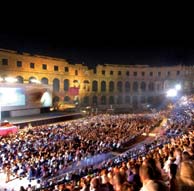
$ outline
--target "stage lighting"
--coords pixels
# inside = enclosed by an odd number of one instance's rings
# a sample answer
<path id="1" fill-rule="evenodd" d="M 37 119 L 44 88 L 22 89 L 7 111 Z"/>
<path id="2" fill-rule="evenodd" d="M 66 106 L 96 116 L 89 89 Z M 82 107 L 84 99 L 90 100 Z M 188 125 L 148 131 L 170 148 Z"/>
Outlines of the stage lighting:
<path id="1" fill-rule="evenodd" d="M 175 88 L 177 91 L 181 90 L 181 85 L 180 84 L 176 84 L 175 87 Z"/>
<path id="2" fill-rule="evenodd" d="M 33 83 L 40 84 L 41 82 L 39 80 L 35 79 L 31 79 L 30 82 Z"/>
<path id="3" fill-rule="evenodd" d="M 6 76 L 5 81 L 9 83 L 13 83 L 17 82 L 17 79 L 12 77 L 7 77 Z"/>
<path id="4" fill-rule="evenodd" d="M 175 89 L 169 89 L 166 94 L 167 97 L 176 97 L 177 95 L 177 90 Z"/>

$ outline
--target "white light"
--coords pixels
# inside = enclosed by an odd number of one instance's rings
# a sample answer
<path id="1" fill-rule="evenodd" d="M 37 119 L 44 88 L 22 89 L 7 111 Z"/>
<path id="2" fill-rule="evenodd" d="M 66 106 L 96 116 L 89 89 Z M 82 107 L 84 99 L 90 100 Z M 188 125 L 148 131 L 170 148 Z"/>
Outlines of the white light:
<path id="1" fill-rule="evenodd" d="M 177 91 L 181 90 L 181 86 L 182 85 L 178 84 L 176 86 L 175 84 L 175 88 Z"/>
<path id="2" fill-rule="evenodd" d="M 12 77 L 6 77 L 5 80 L 6 82 L 13 83 L 17 82 L 17 79 Z"/>
<path id="3" fill-rule="evenodd" d="M 175 89 L 171 89 L 167 91 L 166 96 L 169 97 L 176 97 L 177 95 L 177 90 Z"/>
<path id="4" fill-rule="evenodd" d="M 4 81 L 2 80 L 4 79 L 0 77 L 0 82 Z"/>
<path id="5" fill-rule="evenodd" d="M 35 79 L 31 79 L 30 82 L 33 83 L 40 84 L 41 82 L 39 80 Z"/>

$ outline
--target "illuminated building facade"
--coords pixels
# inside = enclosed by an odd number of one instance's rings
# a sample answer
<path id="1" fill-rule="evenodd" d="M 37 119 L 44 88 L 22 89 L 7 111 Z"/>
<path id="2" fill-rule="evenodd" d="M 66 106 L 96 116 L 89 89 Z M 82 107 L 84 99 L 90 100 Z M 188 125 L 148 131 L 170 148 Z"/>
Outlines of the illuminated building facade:
<path id="1" fill-rule="evenodd" d="M 111 65 L 107 64 L 103 65 L 98 65 L 95 69 L 90 69 L 86 66 L 81 64 L 69 64 L 65 59 L 54 58 L 37 55 L 33 55 L 26 53 L 18 53 L 14 51 L 0 49 L 0 77 L 3 78 L 11 76 L 17 78 L 19 83 L 33 83 L 39 81 L 43 84 L 51 85 L 53 89 L 53 102 L 63 101 L 69 103 L 76 103 L 82 106 L 95 106 L 105 108 L 109 108 L 110 106 L 123 108 L 132 107 L 140 107 L 146 104 L 159 104 L 166 90 L 177 83 L 181 83 L 184 91 L 191 92 L 194 86 L 193 79 L 194 78 L 193 71 L 194 71 L 192 66 L 184 66 L 182 63 L 175 66 L 165 66 L 161 67 L 145 65 Z"/>

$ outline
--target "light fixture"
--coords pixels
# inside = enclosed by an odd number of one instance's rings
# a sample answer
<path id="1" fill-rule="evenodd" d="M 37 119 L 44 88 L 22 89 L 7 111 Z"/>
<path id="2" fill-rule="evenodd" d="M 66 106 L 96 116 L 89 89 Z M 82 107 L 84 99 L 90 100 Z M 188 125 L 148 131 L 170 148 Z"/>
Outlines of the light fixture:
<path id="1" fill-rule="evenodd" d="M 33 83 L 40 84 L 41 82 L 39 80 L 35 79 L 31 79 L 30 82 Z"/>
<path id="2" fill-rule="evenodd" d="M 176 84 L 175 87 L 175 88 L 177 91 L 181 90 L 181 85 L 180 84 Z"/>
<path id="3" fill-rule="evenodd" d="M 175 89 L 170 89 L 166 92 L 166 96 L 169 97 L 176 97 L 177 95 L 177 90 Z"/>
<path id="4" fill-rule="evenodd" d="M 17 79 L 12 77 L 5 77 L 5 81 L 9 83 L 13 83 L 17 82 Z"/>

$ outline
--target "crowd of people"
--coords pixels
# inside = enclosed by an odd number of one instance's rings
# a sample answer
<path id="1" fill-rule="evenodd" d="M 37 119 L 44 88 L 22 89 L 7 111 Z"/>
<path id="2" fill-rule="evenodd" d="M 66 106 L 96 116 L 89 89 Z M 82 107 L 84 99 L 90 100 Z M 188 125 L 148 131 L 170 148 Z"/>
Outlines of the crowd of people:
<path id="1" fill-rule="evenodd" d="M 0 138 L 0 165 L 7 175 L 7 181 L 9 181 L 10 174 L 14 174 L 16 177 L 21 178 L 26 175 L 29 180 L 33 179 L 37 179 L 37 184 L 35 188 L 31 188 L 30 181 L 28 188 L 21 187 L 20 191 L 25 190 L 29 191 L 34 189 L 48 191 L 54 190 L 55 191 L 116 191 L 179 191 L 194 190 L 194 125 L 193 121 L 194 115 L 194 109 L 191 98 L 187 98 L 187 102 L 183 104 L 175 105 L 170 114 L 167 112 L 161 112 L 153 114 L 131 115 L 126 114 L 118 115 L 111 115 L 103 114 L 74 121 L 42 126 L 27 128 L 21 131 L 16 136 L 4 137 Z M 85 167 L 75 171 L 67 172 L 65 171 L 72 163 L 81 161 L 85 159 L 99 154 L 122 150 L 135 137 L 151 131 L 155 127 L 160 128 L 162 133 L 150 142 L 140 147 L 135 147 L 115 157 L 105 161 L 101 164 Z M 161 126 L 161 121 L 166 119 L 166 123 Z"/>
<path id="2" fill-rule="evenodd" d="M 62 172 L 73 162 L 78 162 L 95 155 L 121 149 L 132 139 L 136 136 L 144 132 L 149 132 L 149 129 L 158 123 L 159 119 L 146 116 L 120 115 L 101 115 L 77 120 L 69 122 L 60 123 L 52 125 L 48 125 L 26 128 L 20 131 L 17 135 L 13 135 L 6 137 L 1 137 L 0 142 L 0 165 L 6 174 L 6 181 L 10 182 L 10 175 L 12 174 L 16 177 L 21 178 L 27 176 L 30 182 L 31 179 L 43 180 L 49 177 L 55 176 Z"/>

